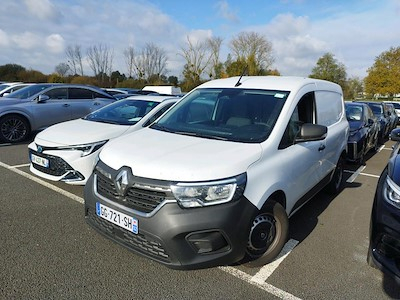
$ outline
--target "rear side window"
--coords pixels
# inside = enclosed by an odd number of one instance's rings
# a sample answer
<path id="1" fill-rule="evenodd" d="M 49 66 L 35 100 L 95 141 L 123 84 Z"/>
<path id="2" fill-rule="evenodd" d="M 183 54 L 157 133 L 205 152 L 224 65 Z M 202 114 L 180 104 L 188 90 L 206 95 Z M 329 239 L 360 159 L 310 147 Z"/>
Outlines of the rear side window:
<path id="1" fill-rule="evenodd" d="M 67 89 L 65 88 L 55 88 L 43 93 L 46 95 L 51 99 L 67 99 Z"/>
<path id="2" fill-rule="evenodd" d="M 316 91 L 315 94 L 316 105 L 317 115 L 317 123 L 320 125 L 329 126 L 338 122 L 341 118 L 343 114 L 343 102 L 341 94 L 335 92 L 325 91 Z"/>
<path id="3" fill-rule="evenodd" d="M 80 88 L 69 88 L 69 99 L 93 99 L 93 93 L 91 90 Z"/>

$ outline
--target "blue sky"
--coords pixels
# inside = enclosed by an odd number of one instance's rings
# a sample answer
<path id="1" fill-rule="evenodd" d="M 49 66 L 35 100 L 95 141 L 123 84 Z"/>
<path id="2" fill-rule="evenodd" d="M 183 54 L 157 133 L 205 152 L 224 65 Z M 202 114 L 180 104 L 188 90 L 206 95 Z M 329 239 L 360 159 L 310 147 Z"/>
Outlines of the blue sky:
<path id="1" fill-rule="evenodd" d="M 153 43 L 165 50 L 168 57 L 168 75 L 180 76 L 183 64 L 182 58 L 178 54 L 189 37 L 191 41 L 199 41 L 213 36 L 222 37 L 221 59 L 224 60 L 229 52 L 229 41 L 240 32 L 253 31 L 263 35 L 272 45 L 275 62 L 273 67 L 277 69 L 284 75 L 308 76 L 319 57 L 328 52 L 334 54 L 336 59 L 345 65 L 349 77 L 364 77 L 378 55 L 392 47 L 400 47 L 400 0 L 320 0 L 204 0 L 198 1 L 182 0 L 2 0 L 0 7 L 0 66 L 9 63 L 16 63 L 48 74 L 54 71 L 55 65 L 66 61 L 65 50 L 68 45 L 80 45 L 85 53 L 87 48 L 94 45 L 105 44 L 114 51 L 113 69 L 125 74 L 127 70 L 122 52 L 129 46 L 139 49 L 147 43 Z M 83 71 L 88 75 L 94 75 L 86 63 Z"/>

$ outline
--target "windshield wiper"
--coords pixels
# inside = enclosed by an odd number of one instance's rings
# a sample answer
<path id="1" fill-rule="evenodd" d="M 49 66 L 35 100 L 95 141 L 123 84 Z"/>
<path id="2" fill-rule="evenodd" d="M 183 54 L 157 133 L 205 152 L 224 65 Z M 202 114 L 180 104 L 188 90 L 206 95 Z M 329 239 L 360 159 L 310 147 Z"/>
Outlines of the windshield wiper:
<path id="1" fill-rule="evenodd" d="M 173 133 L 171 132 L 176 132 L 162 125 L 157 124 L 159 123 L 154 123 L 154 124 L 150 126 L 150 128 L 163 131 Z"/>
<path id="2" fill-rule="evenodd" d="M 228 140 L 227 138 L 219 136 L 212 135 L 199 133 L 192 132 L 180 131 L 176 131 L 175 133 L 183 135 L 199 137 L 213 139 L 221 140 L 225 141 Z"/>

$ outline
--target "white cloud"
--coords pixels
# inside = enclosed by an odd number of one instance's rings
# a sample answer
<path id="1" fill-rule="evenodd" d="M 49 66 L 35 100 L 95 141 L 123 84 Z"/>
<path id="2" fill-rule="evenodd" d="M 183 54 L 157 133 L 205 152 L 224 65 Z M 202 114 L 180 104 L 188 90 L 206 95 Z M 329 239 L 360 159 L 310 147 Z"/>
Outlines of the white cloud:
<path id="1" fill-rule="evenodd" d="M 202 42 L 211 37 L 212 37 L 212 31 L 210 30 L 193 30 L 188 33 L 187 34 L 188 39 L 189 37 L 190 42 L 194 44 Z"/>
<path id="2" fill-rule="evenodd" d="M 216 6 L 218 10 L 218 15 L 227 20 L 234 23 L 239 22 L 239 18 L 236 13 L 232 11 L 232 10 L 229 6 L 228 2 L 226 0 L 222 0 L 217 2 Z"/>
<path id="3" fill-rule="evenodd" d="M 11 38 L 13 42 L 17 45 L 17 47 L 27 50 L 32 49 L 38 46 L 40 46 L 40 40 L 39 36 L 31 32 L 23 32 L 25 33 L 13 35 Z"/>
<path id="4" fill-rule="evenodd" d="M 27 7 L 30 13 L 42 20 L 51 19 L 55 19 L 60 15 L 53 4 L 48 0 L 24 0 L 25 4 Z"/>
<path id="5" fill-rule="evenodd" d="M 46 39 L 46 45 L 48 50 L 53 53 L 60 53 L 64 51 L 64 41 L 63 37 L 59 34 L 50 34 Z"/>
<path id="6" fill-rule="evenodd" d="M 0 46 L 5 47 L 7 47 L 9 44 L 9 38 L 6 32 L 1 29 L 0 30 Z"/>

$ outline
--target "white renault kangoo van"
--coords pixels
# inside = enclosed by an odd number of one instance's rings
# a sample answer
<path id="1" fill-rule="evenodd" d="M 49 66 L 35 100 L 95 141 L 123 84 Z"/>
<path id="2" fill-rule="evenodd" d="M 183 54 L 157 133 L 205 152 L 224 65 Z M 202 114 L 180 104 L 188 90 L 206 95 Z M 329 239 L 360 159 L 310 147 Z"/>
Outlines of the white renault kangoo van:
<path id="1" fill-rule="evenodd" d="M 349 130 L 344 109 L 342 90 L 339 85 L 325 81 L 307 78 L 266 76 L 262 77 L 235 77 L 207 82 L 194 89 L 149 127 L 109 142 L 100 153 L 99 160 L 85 188 L 85 217 L 87 222 L 107 237 L 137 253 L 176 269 L 201 268 L 247 261 L 251 265 L 262 265 L 270 262 L 278 255 L 288 238 L 289 218 L 323 187 L 334 194 L 342 189 L 343 167 Z"/>

